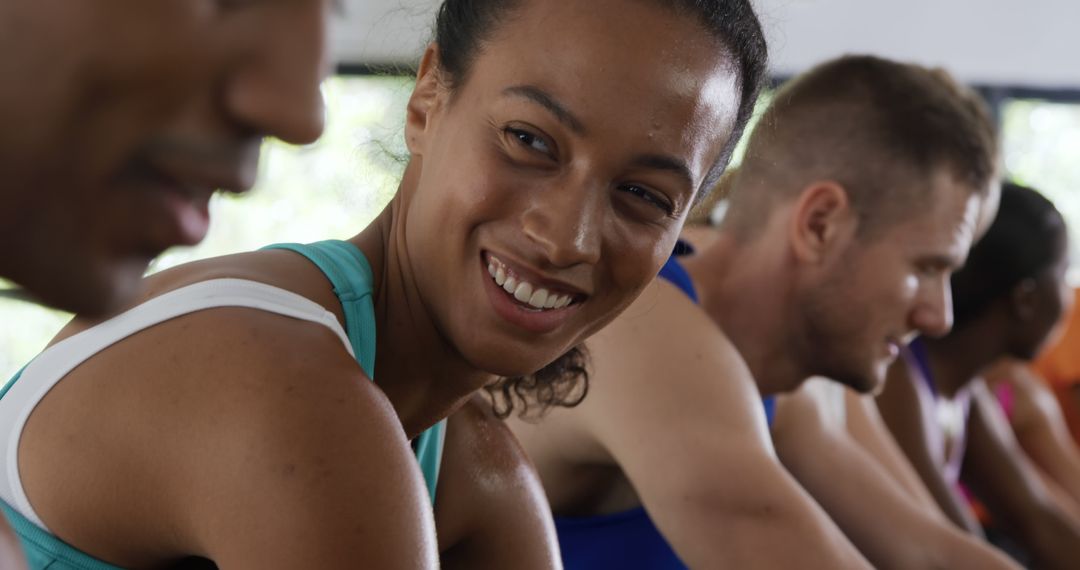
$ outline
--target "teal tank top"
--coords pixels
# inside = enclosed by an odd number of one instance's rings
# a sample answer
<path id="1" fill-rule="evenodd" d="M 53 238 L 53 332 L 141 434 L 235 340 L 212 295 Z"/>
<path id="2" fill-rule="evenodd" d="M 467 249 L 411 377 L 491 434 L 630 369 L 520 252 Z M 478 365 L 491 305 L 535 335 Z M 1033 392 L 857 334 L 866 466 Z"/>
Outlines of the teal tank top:
<path id="1" fill-rule="evenodd" d="M 276 244 L 263 249 L 283 249 L 293 251 L 306 257 L 325 274 L 342 306 L 345 317 L 345 330 L 360 365 L 369 378 L 374 378 L 375 362 L 375 324 L 373 298 L 373 273 L 365 257 L 356 247 L 345 241 L 329 240 L 310 244 Z M 98 560 L 72 547 L 34 524 L 1 500 L 0 507 L 19 537 L 24 550 L 30 570 L 125 570 Z M 434 503 L 446 427 L 445 419 L 414 439 L 413 446 L 433 505 Z M 1 399 L 21 375 L 21 370 L 0 392 Z"/>

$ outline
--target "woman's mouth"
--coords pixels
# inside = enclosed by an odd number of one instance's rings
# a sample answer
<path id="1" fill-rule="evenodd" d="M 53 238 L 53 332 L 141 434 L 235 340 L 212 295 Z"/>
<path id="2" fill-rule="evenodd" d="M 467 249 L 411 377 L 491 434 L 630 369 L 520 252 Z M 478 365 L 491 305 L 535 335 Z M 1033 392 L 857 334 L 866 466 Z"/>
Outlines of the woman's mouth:
<path id="1" fill-rule="evenodd" d="M 549 334 L 562 327 L 590 296 L 568 285 L 562 286 L 555 282 L 503 261 L 486 251 L 482 257 L 480 271 L 487 272 L 484 288 L 494 310 L 504 321 L 533 334 Z"/>
<path id="2" fill-rule="evenodd" d="M 488 254 L 487 259 L 487 270 L 492 280 L 517 302 L 531 309 L 539 311 L 548 311 L 562 309 L 574 303 L 576 295 L 569 292 L 560 292 L 530 282 L 516 273 L 492 254 Z"/>

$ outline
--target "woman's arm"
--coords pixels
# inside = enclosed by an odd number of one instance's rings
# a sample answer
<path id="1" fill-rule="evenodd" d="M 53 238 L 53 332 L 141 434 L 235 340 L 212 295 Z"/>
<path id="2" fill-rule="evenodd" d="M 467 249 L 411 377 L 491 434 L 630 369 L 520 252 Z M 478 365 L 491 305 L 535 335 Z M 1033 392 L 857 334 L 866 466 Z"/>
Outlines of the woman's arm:
<path id="1" fill-rule="evenodd" d="M 1080 510 L 1080 451 L 1068 430 L 1060 405 L 1054 394 L 1030 368 L 1019 362 L 1011 362 L 994 369 L 1001 377 L 993 380 L 1009 383 L 1013 390 L 1014 398 L 1013 412 L 1010 422 L 1018 442 L 1037 467 L 1044 473 L 1073 501 L 1074 510 Z"/>
<path id="2" fill-rule="evenodd" d="M 550 507 L 533 466 L 507 427 L 493 415 L 490 404 L 478 395 L 450 417 L 437 491 L 435 513 L 442 567 L 446 569 L 500 569 L 543 570 L 562 568 Z"/>
<path id="3" fill-rule="evenodd" d="M 1053 499 L 1053 495 L 1043 484 L 1035 469 L 1018 445 L 1006 420 L 994 397 L 981 380 L 972 384 L 972 409 L 969 421 L 969 441 L 963 469 L 963 479 L 989 508 L 995 519 L 1016 535 L 1038 561 L 1041 568 L 1076 568 L 1076 553 L 1080 551 L 1080 522 L 1069 516 Z"/>
<path id="4" fill-rule="evenodd" d="M 977 536 L 983 536 L 982 529 L 965 501 L 945 478 L 939 461 L 934 458 L 932 439 L 936 432 L 931 428 L 934 418 L 928 416 L 917 387 L 904 361 L 897 361 L 890 367 L 884 390 L 877 400 L 881 414 L 891 433 L 941 509 L 954 524 Z"/>

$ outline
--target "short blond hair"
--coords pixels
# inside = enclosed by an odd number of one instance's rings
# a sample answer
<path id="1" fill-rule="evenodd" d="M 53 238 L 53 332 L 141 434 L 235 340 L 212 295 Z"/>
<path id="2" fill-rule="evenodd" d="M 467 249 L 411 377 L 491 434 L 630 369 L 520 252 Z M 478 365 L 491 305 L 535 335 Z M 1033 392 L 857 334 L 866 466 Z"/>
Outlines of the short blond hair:
<path id="1" fill-rule="evenodd" d="M 860 219 L 860 233 L 886 225 L 928 198 L 929 178 L 944 167 L 966 188 L 978 193 L 988 192 L 997 176 L 998 140 L 995 123 L 979 95 L 954 81 L 945 71 L 868 56 L 846 56 L 821 65 L 796 78 L 779 90 L 752 134 L 732 192 L 732 203 L 724 224 L 746 237 L 761 227 L 777 201 L 795 197 L 811 182 L 829 180 L 843 185 Z"/>

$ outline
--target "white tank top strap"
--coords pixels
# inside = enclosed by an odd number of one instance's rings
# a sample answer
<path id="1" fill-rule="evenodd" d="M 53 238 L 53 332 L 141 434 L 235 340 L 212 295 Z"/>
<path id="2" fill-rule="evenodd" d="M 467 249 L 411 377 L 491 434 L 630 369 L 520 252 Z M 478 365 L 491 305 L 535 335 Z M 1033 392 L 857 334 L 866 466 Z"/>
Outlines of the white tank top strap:
<path id="1" fill-rule="evenodd" d="M 251 308 L 324 325 L 336 334 L 350 355 L 355 358 L 351 343 L 336 317 L 322 306 L 300 295 L 271 285 L 243 279 L 215 279 L 186 286 L 153 298 L 111 319 L 61 341 L 42 352 L 28 365 L 0 401 L 0 457 L 4 464 L 0 472 L 0 498 L 30 521 L 47 530 L 26 497 L 18 470 L 18 444 L 27 419 L 45 395 L 73 369 L 104 349 L 138 332 L 174 318 L 202 310 L 225 307 L 240 307 Z"/>

